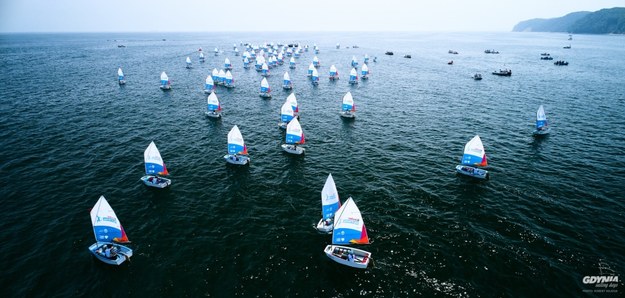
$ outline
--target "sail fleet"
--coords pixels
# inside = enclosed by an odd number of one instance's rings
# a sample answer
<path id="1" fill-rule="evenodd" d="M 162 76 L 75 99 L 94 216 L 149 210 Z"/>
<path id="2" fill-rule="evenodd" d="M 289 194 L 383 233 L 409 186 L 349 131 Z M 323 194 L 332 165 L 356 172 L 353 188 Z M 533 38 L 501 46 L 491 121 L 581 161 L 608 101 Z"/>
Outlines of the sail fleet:
<path id="1" fill-rule="evenodd" d="M 352 245 L 365 245 L 370 243 L 362 214 L 351 196 L 342 204 L 333 176 L 329 174 L 321 192 L 321 218 L 314 227 L 321 233 L 331 235 L 331 242 L 323 250 L 327 257 L 342 265 L 362 269 L 369 268 L 372 253 Z M 130 248 L 121 244 L 129 242 L 124 230 L 112 209 L 102 195 L 91 211 L 92 224 L 96 242 L 88 248 L 94 256 L 105 263 L 118 265 L 129 259 L 133 252 Z M 265 99 L 272 98 L 271 89 L 269 85 L 270 69 L 284 65 L 284 57 L 288 58 L 289 69 L 294 72 L 297 64 L 296 60 L 309 48 L 297 45 L 293 47 L 281 48 L 265 44 L 261 47 L 253 46 L 246 46 L 241 58 L 243 69 L 248 69 L 252 60 L 261 78 L 259 96 Z M 282 86 L 284 90 L 290 92 L 281 106 L 279 127 L 286 130 L 281 148 L 284 152 L 294 155 L 303 155 L 306 151 L 304 147 L 305 139 L 304 131 L 300 122 L 298 101 L 293 91 L 293 85 L 289 71 L 285 71 L 282 77 Z M 234 88 L 233 67 L 230 59 L 226 57 L 221 71 L 215 68 L 206 76 L 203 92 L 208 94 L 205 113 L 209 118 L 222 119 L 222 107 L 216 93 L 217 87 Z M 481 180 L 490 178 L 486 153 L 480 135 L 476 135 L 465 145 L 460 164 L 456 166 L 456 173 Z M 173 182 L 166 177 L 169 173 L 159 151 L 153 140 L 144 151 L 144 160 L 145 174 L 140 180 L 147 186 L 161 189 L 169 187 Z M 251 159 L 246 145 L 238 126 L 234 125 L 228 133 L 227 140 L 226 153 L 223 157 L 227 164 L 239 166 L 249 165 Z M 353 56 L 351 61 L 348 85 L 357 87 L 359 76 L 363 80 L 370 78 L 369 57 L 365 54 L 359 73 L 357 57 Z M 351 91 L 347 91 L 341 100 L 339 114 L 342 118 L 355 119 L 356 106 Z M 536 128 L 532 135 L 539 136 L 548 134 L 550 130 L 542 104 L 536 112 Z M 319 69 L 321 65 L 318 57 L 319 49 L 315 44 L 314 49 L 315 55 L 308 68 L 307 75 L 314 86 L 319 85 Z M 166 91 L 171 90 L 171 82 L 164 70 L 160 78 L 160 89 Z M 339 71 L 333 63 L 329 68 L 328 77 L 331 82 L 339 79 Z M 118 70 L 118 85 L 127 84 L 121 66 Z M 192 60 L 187 56 L 185 62 L 188 69 L 192 68 Z M 203 52 L 199 50 L 200 63 L 206 61 Z M 234 45 L 232 55 L 239 56 L 238 48 Z M 227 52 L 214 49 L 215 56 Z"/>

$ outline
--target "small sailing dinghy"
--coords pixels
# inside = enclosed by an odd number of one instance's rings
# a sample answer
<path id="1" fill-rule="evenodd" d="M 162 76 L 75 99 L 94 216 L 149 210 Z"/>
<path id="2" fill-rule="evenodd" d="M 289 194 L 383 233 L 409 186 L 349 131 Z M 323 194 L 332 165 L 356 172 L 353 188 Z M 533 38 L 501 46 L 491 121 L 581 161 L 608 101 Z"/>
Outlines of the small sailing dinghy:
<path id="1" fill-rule="evenodd" d="M 288 153 L 299 155 L 304 153 L 305 149 L 296 145 L 301 145 L 305 143 L 305 139 L 303 131 L 299 122 L 297 118 L 293 118 L 287 125 L 286 134 L 286 144 L 282 144 L 281 146 L 284 151 Z"/>
<path id="2" fill-rule="evenodd" d="M 313 71 L 314 70 L 316 69 L 312 63 L 309 66 L 307 73 L 307 74 L 308 77 L 312 77 Z"/>
<path id="3" fill-rule="evenodd" d="M 166 73 L 164 72 L 162 72 L 160 77 L 161 81 L 160 89 L 165 90 L 163 91 L 170 90 L 171 90 L 171 84 L 169 79 Z"/>
<path id="4" fill-rule="evenodd" d="M 201 63 L 205 62 L 205 57 L 203 53 L 203 52 L 200 51 L 199 56 L 199 62 Z"/>
<path id="5" fill-rule="evenodd" d="M 171 185 L 171 180 L 163 177 L 159 177 L 159 175 L 167 175 L 169 174 L 161 156 L 161 155 L 154 142 L 152 141 L 149 145 L 144 152 L 144 156 L 145 168 L 146 175 L 140 179 L 145 185 L 158 188 L 164 188 Z"/>
<path id="6" fill-rule="evenodd" d="M 261 76 L 266 77 L 268 77 L 270 74 L 268 64 L 264 62 L 261 67 Z"/>
<path id="7" fill-rule="evenodd" d="M 355 68 L 351 68 L 353 69 L 350 71 L 349 83 L 350 85 L 354 85 L 358 84 L 358 74 Z"/>
<path id="8" fill-rule="evenodd" d="M 267 99 L 269 99 L 272 97 L 271 94 L 271 90 L 267 80 L 266 77 L 263 77 L 260 87 L 260 97 Z"/>
<path id="9" fill-rule="evenodd" d="M 229 59 L 230 58 L 225 58 L 224 65 L 224 69 L 227 70 L 232 70 L 232 65 Z"/>
<path id="10" fill-rule="evenodd" d="M 192 64 L 191 60 L 189 56 L 187 56 L 186 59 L 186 67 L 187 69 L 191 69 L 192 68 Z"/>
<path id="11" fill-rule="evenodd" d="M 331 65 L 329 72 L 329 80 L 334 81 L 339 79 L 339 74 L 337 68 L 336 69 L 335 65 Z"/>
<path id="12" fill-rule="evenodd" d="M 313 66 L 316 68 L 320 67 L 320 63 L 318 57 L 316 56 L 314 56 L 312 62 Z"/>
<path id="13" fill-rule="evenodd" d="M 536 129 L 533 133 L 533 135 L 537 136 L 546 135 L 550 132 L 550 128 L 548 123 L 544 109 L 542 105 L 540 105 L 537 111 L 536 118 Z"/>
<path id="14" fill-rule="evenodd" d="M 244 165 L 249 164 L 250 160 L 248 155 L 247 148 L 245 144 L 241 133 L 237 125 L 235 125 L 228 134 L 228 143 L 227 148 L 228 154 L 225 155 L 224 158 L 228 163 L 238 165 Z"/>
<path id="15" fill-rule="evenodd" d="M 289 73 L 288 74 L 288 71 L 284 73 L 283 80 L 283 86 L 282 86 L 284 90 L 292 90 L 293 88 Z"/>
<path id="16" fill-rule="evenodd" d="M 361 68 L 361 77 L 363 80 L 368 79 L 369 74 L 369 70 L 367 64 L 363 64 Z"/>
<path id="17" fill-rule="evenodd" d="M 224 79 L 224 86 L 227 88 L 234 88 L 235 86 L 235 85 L 232 73 L 231 73 L 230 70 L 226 71 Z"/>
<path id="18" fill-rule="evenodd" d="M 343 97 L 342 106 L 340 114 L 340 116 L 344 118 L 348 118 L 352 119 L 355 118 L 355 110 L 356 112 L 355 106 L 351 92 L 348 91 Z"/>
<path id="19" fill-rule="evenodd" d="M 249 57 L 244 57 L 243 62 L 244 69 L 249 69 L 250 67 L 250 62 L 248 58 Z"/>
<path id="20" fill-rule="evenodd" d="M 486 170 L 477 167 L 485 167 L 488 165 L 486 156 L 482 141 L 478 134 L 466 144 L 464 149 L 464 153 L 462 157 L 461 164 L 456 166 L 456 171 L 461 174 L 481 179 L 489 179 L 489 172 Z"/>
<path id="21" fill-rule="evenodd" d="M 119 85 L 124 85 L 126 83 L 124 74 L 121 68 L 118 68 L 118 81 Z"/>
<path id="22" fill-rule="evenodd" d="M 289 61 L 289 67 L 290 69 L 294 69 L 296 68 L 296 64 L 295 59 L 294 57 L 291 57 Z"/>
<path id="23" fill-rule="evenodd" d="M 356 57 L 354 56 L 352 56 L 351 64 L 352 68 L 356 68 L 358 66 L 358 62 Z"/>
<path id="24" fill-rule="evenodd" d="M 294 117 L 294 112 L 292 107 L 291 104 L 288 99 L 287 99 L 283 105 L 282 104 L 280 116 L 281 121 L 278 125 L 280 128 L 285 129 L 287 128 L 288 124 Z"/>
<path id="25" fill-rule="evenodd" d="M 316 68 L 313 68 L 312 73 L 311 80 L 313 85 L 316 86 L 319 84 L 319 76 L 318 72 Z"/>
<path id="26" fill-rule="evenodd" d="M 222 68 L 218 73 L 218 77 L 215 84 L 223 86 L 225 85 L 226 75 L 225 71 Z"/>
<path id="27" fill-rule="evenodd" d="M 332 232 L 334 225 L 334 216 L 336 212 L 340 207 L 340 201 L 337 189 L 335 183 L 331 174 L 329 174 L 327 178 L 321 193 L 322 217 L 319 221 L 316 227 L 319 232 L 328 233 Z"/>
<path id="28" fill-rule="evenodd" d="M 112 208 L 104 196 L 101 196 L 90 212 L 91 221 L 95 237 L 96 243 L 92 244 L 88 249 L 95 257 L 106 264 L 115 265 L 120 265 L 134 254 L 131 248 L 118 243 L 130 243 L 126 234 L 120 222 Z"/>
<path id="29" fill-rule="evenodd" d="M 220 103 L 215 93 L 213 92 L 208 96 L 207 101 L 207 110 L 206 114 L 208 117 L 215 118 L 221 118 L 221 113 L 222 107 L 221 109 Z"/>
<path id="30" fill-rule="evenodd" d="M 287 98 L 286 101 L 289 102 L 292 108 L 294 117 L 298 117 L 299 120 L 299 109 L 297 100 L 295 95 L 293 91 Z"/>
<path id="31" fill-rule="evenodd" d="M 338 209 L 334 217 L 334 227 L 332 239 L 332 244 L 325 247 L 324 251 L 329 258 L 340 264 L 361 269 L 366 269 L 371 259 L 371 253 L 367 251 L 346 246 L 340 244 L 369 244 L 369 240 L 364 222 L 361 213 L 351 197 Z"/>
<path id="32" fill-rule="evenodd" d="M 208 75 L 205 81 L 205 86 L 204 93 L 209 94 L 215 91 L 215 85 L 213 79 L 211 75 Z"/>

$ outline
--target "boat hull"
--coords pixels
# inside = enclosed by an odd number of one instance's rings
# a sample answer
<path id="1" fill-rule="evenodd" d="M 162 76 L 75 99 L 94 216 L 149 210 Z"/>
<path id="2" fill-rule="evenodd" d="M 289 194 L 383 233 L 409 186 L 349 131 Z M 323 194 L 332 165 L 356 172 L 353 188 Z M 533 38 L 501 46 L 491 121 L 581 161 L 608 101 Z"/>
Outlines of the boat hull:
<path id="1" fill-rule="evenodd" d="M 209 117 L 214 118 L 221 118 L 221 113 L 213 111 L 208 111 L 204 113 Z"/>
<path id="2" fill-rule="evenodd" d="M 356 81 L 350 80 L 349 83 L 351 85 L 357 85 L 358 83 L 358 81 Z"/>
<path id="3" fill-rule="evenodd" d="M 488 180 L 490 177 L 489 171 L 478 168 L 464 165 L 457 165 L 456 167 L 456 171 L 457 173 L 476 178 Z"/>
<path id="4" fill-rule="evenodd" d="M 284 151 L 291 154 L 300 155 L 304 154 L 305 150 L 304 148 L 289 144 L 282 144 L 281 146 Z"/>
<path id="5" fill-rule="evenodd" d="M 329 224 L 326 224 L 326 219 L 322 218 L 321 218 L 318 223 L 316 227 L 316 228 L 319 232 L 324 233 L 330 234 L 333 230 L 333 221 L 330 221 Z"/>
<path id="6" fill-rule="evenodd" d="M 239 155 L 226 154 L 228 155 L 224 155 L 224 158 L 228 163 L 236 165 L 244 165 L 249 164 L 250 160 L 251 159 L 247 156 Z"/>
<path id="7" fill-rule="evenodd" d="M 128 259 L 133 255 L 132 249 L 122 245 L 114 243 L 96 242 L 88 248 L 91 253 L 98 259 L 103 262 L 107 264 L 114 265 L 119 265 Z M 117 255 L 113 258 L 107 258 L 104 254 L 104 250 L 106 245 L 111 245 L 117 249 Z"/>
<path id="8" fill-rule="evenodd" d="M 341 111 L 339 114 L 340 116 L 344 118 L 351 119 L 355 118 L 355 113 L 353 113 L 349 111 Z"/>
<path id="9" fill-rule="evenodd" d="M 533 135 L 536 136 L 541 136 L 549 134 L 550 130 L 550 128 L 545 128 L 543 129 L 538 129 L 533 132 Z"/>
<path id="10" fill-rule="evenodd" d="M 120 80 L 118 81 L 119 85 L 125 85 L 126 83 L 126 81 L 124 80 Z"/>
<path id="11" fill-rule="evenodd" d="M 171 180 L 166 178 L 153 176 L 154 175 L 145 175 L 147 176 L 143 176 L 140 180 L 147 186 L 158 188 L 165 188 L 171 185 Z M 156 180 L 156 182 L 154 178 L 158 178 Z"/>
<path id="12" fill-rule="evenodd" d="M 264 99 L 271 99 L 272 95 L 271 97 L 271 94 L 267 93 L 260 93 L 259 96 Z"/>
<path id="13" fill-rule="evenodd" d="M 331 245 L 327 245 L 324 251 L 329 258 L 338 263 L 355 268 L 362 269 L 366 269 L 371 259 L 371 253 L 366 251 L 350 247 L 345 246 Z M 352 261 L 348 260 L 348 252 L 351 251 L 354 257 Z"/>
<path id="14" fill-rule="evenodd" d="M 168 91 L 171 90 L 171 86 L 165 86 L 161 85 L 160 88 L 160 89 L 164 91 Z"/>

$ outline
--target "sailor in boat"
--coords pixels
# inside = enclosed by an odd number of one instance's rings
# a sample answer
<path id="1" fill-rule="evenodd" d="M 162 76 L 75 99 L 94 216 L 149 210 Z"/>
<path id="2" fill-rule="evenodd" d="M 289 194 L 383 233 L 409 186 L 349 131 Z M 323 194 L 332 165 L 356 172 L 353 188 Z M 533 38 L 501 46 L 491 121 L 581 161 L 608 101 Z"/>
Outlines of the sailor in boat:
<path id="1" fill-rule="evenodd" d="M 113 246 L 110 244 L 108 244 L 104 252 L 105 256 L 106 257 L 110 259 L 115 259 L 117 255 L 117 248 Z"/>

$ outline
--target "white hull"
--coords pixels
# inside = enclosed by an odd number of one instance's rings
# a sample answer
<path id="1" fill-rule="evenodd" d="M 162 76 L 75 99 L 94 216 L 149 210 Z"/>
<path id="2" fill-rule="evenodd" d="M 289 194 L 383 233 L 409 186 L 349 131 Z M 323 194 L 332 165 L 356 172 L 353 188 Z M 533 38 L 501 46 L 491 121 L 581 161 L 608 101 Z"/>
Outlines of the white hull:
<path id="1" fill-rule="evenodd" d="M 209 117 L 214 118 L 221 118 L 221 113 L 219 112 L 212 111 L 208 111 L 204 113 Z"/>
<path id="2" fill-rule="evenodd" d="M 204 92 L 205 94 L 209 94 L 216 91 L 214 90 L 216 89 L 210 89 L 212 90 L 205 89 Z"/>
<path id="3" fill-rule="evenodd" d="M 286 130 L 288 123 L 284 122 L 279 122 L 281 123 L 278 123 L 279 128 L 284 129 Z"/>
<path id="4" fill-rule="evenodd" d="M 128 259 L 133 255 L 133 250 L 123 245 L 112 243 L 96 242 L 88 248 L 91 253 L 98 259 L 103 262 L 112 265 L 119 265 Z M 104 253 L 106 245 L 111 245 L 117 249 L 117 255 L 111 258 L 107 258 Z"/>
<path id="5" fill-rule="evenodd" d="M 478 168 L 464 165 L 457 165 L 456 168 L 457 173 L 476 178 L 483 179 L 488 179 L 490 178 L 489 171 Z"/>
<path id="6" fill-rule="evenodd" d="M 238 165 L 244 165 L 249 164 L 250 160 L 251 159 L 247 156 L 239 155 L 234 155 L 228 154 L 224 156 L 224 158 L 228 163 Z"/>
<path id="7" fill-rule="evenodd" d="M 281 146 L 284 151 L 291 154 L 301 155 L 302 154 L 305 152 L 305 149 L 301 147 L 298 147 L 294 145 L 288 144 L 282 144 Z"/>
<path id="8" fill-rule="evenodd" d="M 366 269 L 371 259 L 371 253 L 366 251 L 350 247 L 345 246 L 331 245 L 327 245 L 324 251 L 329 258 L 340 264 L 360 269 Z M 353 260 L 348 260 L 348 252 L 350 252 L 354 255 Z"/>
<path id="9" fill-rule="evenodd" d="M 341 117 L 346 118 L 352 119 L 355 118 L 355 113 L 348 111 L 341 111 L 340 114 Z"/>
<path id="10" fill-rule="evenodd" d="M 140 180 L 146 185 L 152 187 L 161 188 L 165 188 L 171 185 L 171 180 L 166 178 L 153 176 L 151 175 L 145 175 L 147 176 L 143 176 Z"/>
<path id="11" fill-rule="evenodd" d="M 321 218 L 316 227 L 317 230 L 322 233 L 326 233 L 330 234 L 333 230 L 333 222 L 332 220 L 328 223 L 330 224 L 326 224 L 326 220 L 323 218 Z"/>
<path id="12" fill-rule="evenodd" d="M 550 130 L 550 128 L 546 127 L 548 128 L 544 128 L 539 130 L 535 130 L 533 133 L 533 135 L 538 136 L 545 135 L 549 134 Z"/>

